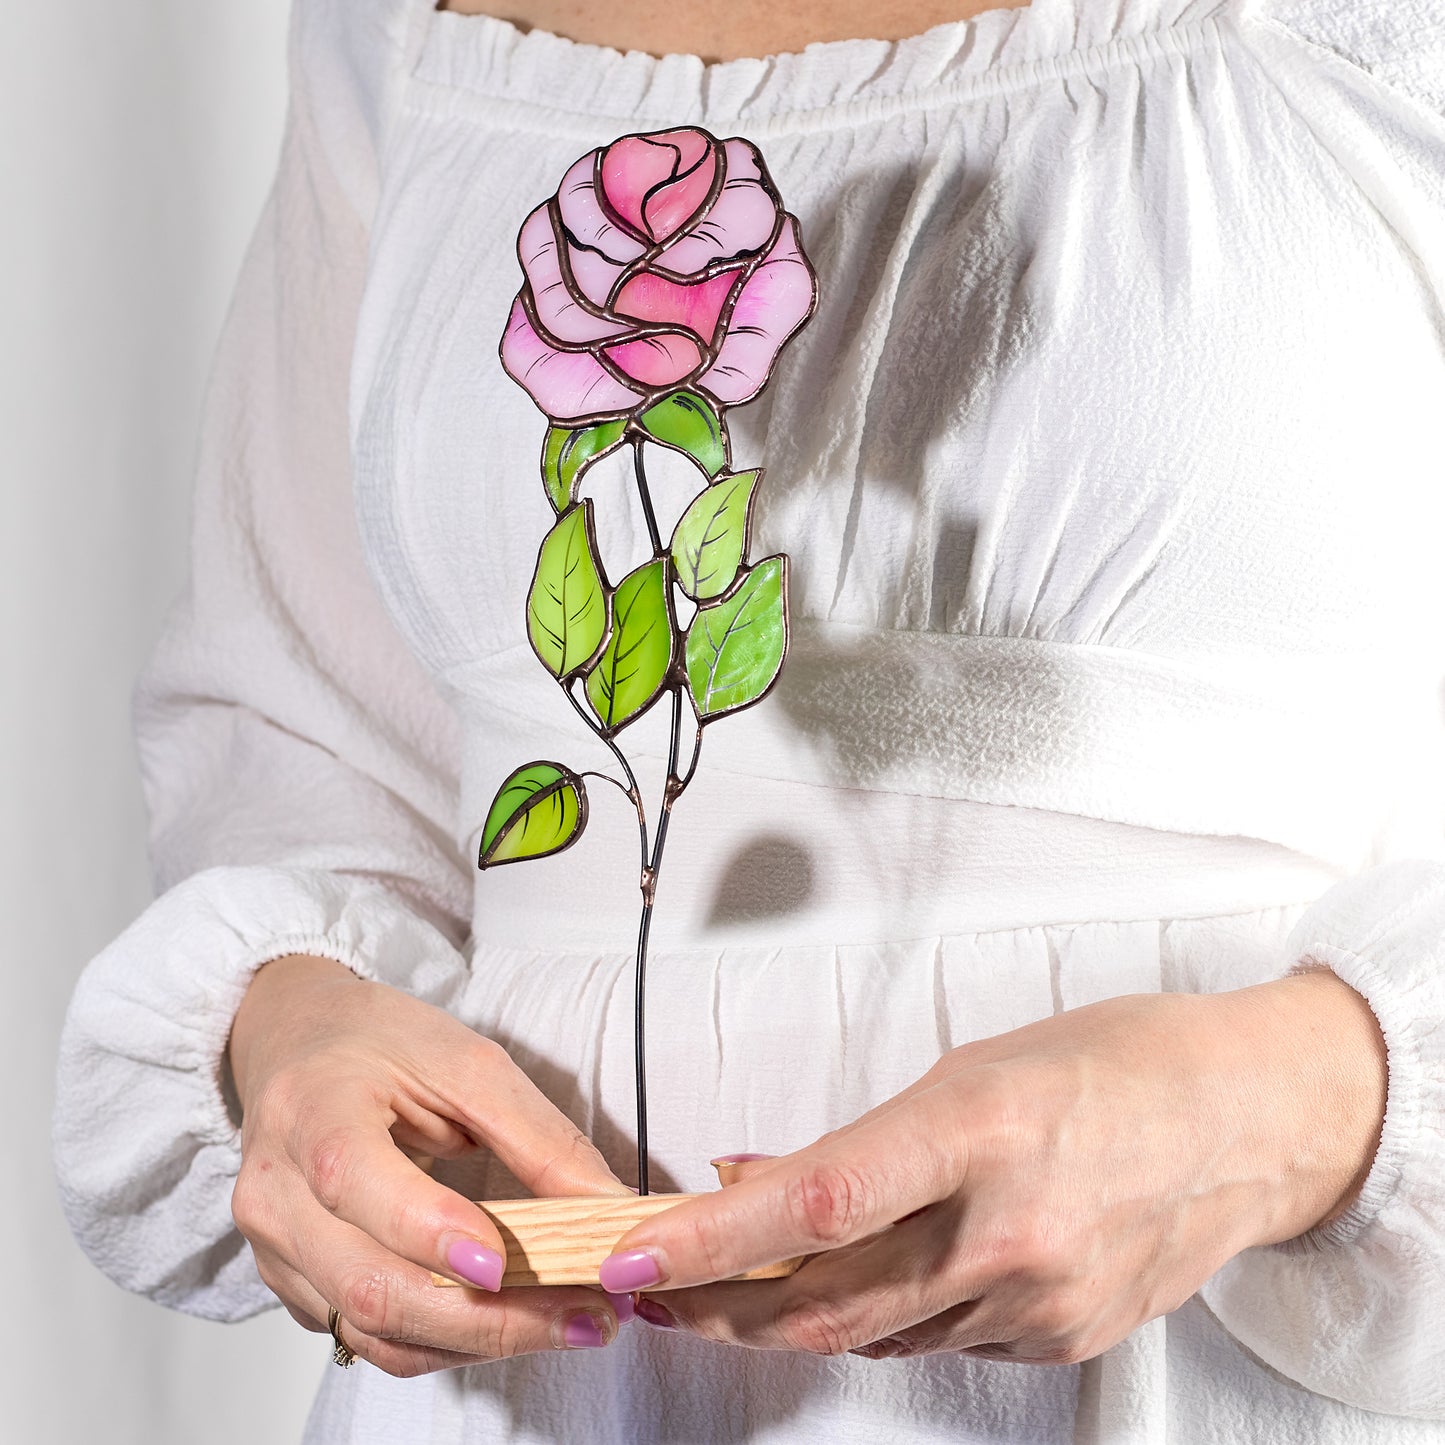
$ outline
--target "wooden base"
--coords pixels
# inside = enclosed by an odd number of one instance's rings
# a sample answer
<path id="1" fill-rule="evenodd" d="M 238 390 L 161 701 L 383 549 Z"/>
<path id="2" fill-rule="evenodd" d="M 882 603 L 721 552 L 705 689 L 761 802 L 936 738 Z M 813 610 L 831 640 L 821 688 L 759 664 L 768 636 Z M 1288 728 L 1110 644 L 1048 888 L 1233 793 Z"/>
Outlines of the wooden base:
<path id="1" fill-rule="evenodd" d="M 598 1268 L 622 1238 L 641 1221 L 698 1195 L 676 1194 L 574 1196 L 476 1202 L 496 1226 L 505 1244 L 506 1262 L 501 1285 L 599 1285 Z M 809 1256 L 799 1256 L 730 1277 L 735 1280 L 769 1279 L 790 1276 Z M 434 1272 L 431 1278 L 436 1285 L 451 1286 L 458 1283 Z M 718 1169 L 727 1183 L 725 1166 Z"/>

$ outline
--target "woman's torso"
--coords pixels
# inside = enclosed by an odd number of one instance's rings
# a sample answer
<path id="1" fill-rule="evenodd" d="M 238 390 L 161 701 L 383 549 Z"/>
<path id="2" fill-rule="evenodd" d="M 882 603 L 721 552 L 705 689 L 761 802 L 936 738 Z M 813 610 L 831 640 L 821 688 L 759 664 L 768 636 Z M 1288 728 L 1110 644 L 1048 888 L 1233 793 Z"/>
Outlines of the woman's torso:
<path id="1" fill-rule="evenodd" d="M 471 855 L 496 785 L 519 762 L 569 747 L 579 766 L 606 765 L 524 639 L 525 594 L 550 513 L 536 469 L 545 420 L 497 362 L 496 345 L 521 278 L 513 246 L 520 221 L 579 154 L 624 132 L 693 122 L 758 142 L 819 274 L 820 304 L 757 401 L 728 412 L 734 454 L 767 467 L 754 512 L 755 555 L 790 554 L 793 653 L 769 702 L 709 731 L 707 766 L 740 777 L 1031 807 L 1185 832 L 1262 837 L 1351 868 L 1423 839 L 1421 770 L 1439 750 L 1440 487 L 1432 459 L 1443 362 L 1419 260 L 1405 243 L 1422 201 L 1373 195 L 1353 153 L 1307 112 L 1242 0 L 1145 0 L 1123 8 L 1038 0 L 889 43 L 851 40 L 724 66 L 589 46 L 481 16 L 431 14 L 392 124 L 352 381 L 359 515 L 369 564 L 403 632 L 458 705 L 469 740 L 457 841 Z M 621 456 L 592 469 L 604 562 L 646 546 Z"/>
<path id="2" fill-rule="evenodd" d="M 695 56 L 605 49 L 478 15 L 430 15 L 395 94 L 352 381 L 358 509 L 369 565 L 401 629 L 459 709 L 465 749 L 457 843 L 470 857 L 497 783 L 533 756 L 607 766 L 524 639 L 525 594 L 550 513 L 536 469 L 545 420 L 499 365 L 496 346 L 519 283 L 516 228 L 578 155 L 623 133 L 693 123 L 758 142 L 819 274 L 820 305 L 757 402 L 728 413 L 735 455 L 767 467 L 753 550 L 792 556 L 795 646 L 774 695 L 709 732 L 698 788 L 681 802 L 659 897 L 648 1009 L 660 1185 L 704 1188 L 712 1152 L 793 1147 L 887 1097 L 944 1049 L 1089 999 L 1142 989 L 1231 987 L 1267 972 L 1298 909 L 1351 866 L 1414 843 L 1435 793 L 1421 762 L 1438 743 L 1439 496 L 1425 470 L 1445 367 L 1414 259 L 1398 238 L 1410 197 L 1369 197 L 1248 28 L 1255 5 L 1207 0 L 1037 0 L 888 42 L 848 41 L 704 68 Z M 1191 1370 L 1257 1412 L 1258 1440 L 1344 1440 L 1359 1414 L 1279 1386 L 1192 1305 L 1089 1366 L 1045 1373 L 975 1362 L 778 1359 L 635 1333 L 598 1360 L 527 1360 L 407 1387 L 436 1440 L 806 1440 L 1197 1440 L 1210 1435 L 1169 1401 Z M 600 798 L 585 839 L 556 858 L 478 876 L 465 1016 L 506 1043 L 625 1173 L 630 1166 L 630 947 L 637 900 L 635 842 L 617 799 Z M 600 529 L 604 556 L 638 547 L 642 523 L 617 505 Z M 351 1408 L 361 1421 L 329 1378 L 317 1417 L 340 1439 Z M 509 1183 L 484 1163 L 457 1186 L 496 1195 Z M 626 481 L 602 462 L 591 480 L 601 507 Z M 656 764 L 665 740 L 643 729 L 642 750 Z"/>

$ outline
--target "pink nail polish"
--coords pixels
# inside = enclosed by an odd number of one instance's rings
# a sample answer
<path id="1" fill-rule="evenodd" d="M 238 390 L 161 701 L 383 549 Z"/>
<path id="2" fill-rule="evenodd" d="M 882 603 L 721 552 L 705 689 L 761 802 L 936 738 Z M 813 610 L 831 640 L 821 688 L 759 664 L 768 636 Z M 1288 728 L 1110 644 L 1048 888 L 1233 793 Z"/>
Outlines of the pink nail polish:
<path id="1" fill-rule="evenodd" d="M 647 1249 L 638 1249 L 608 1256 L 599 1267 L 599 1281 L 605 1291 L 612 1293 L 628 1292 L 656 1285 L 663 1280 L 663 1272 L 654 1254 Z"/>
<path id="2" fill-rule="evenodd" d="M 562 1332 L 563 1344 L 568 1348 L 591 1348 L 602 1347 L 605 1343 L 603 1331 L 598 1322 L 592 1314 L 584 1312 L 572 1315 L 566 1322 Z"/>
<path id="3" fill-rule="evenodd" d="M 500 1253 L 474 1240 L 462 1237 L 455 1240 L 446 1250 L 447 1264 L 453 1273 L 473 1284 L 493 1292 L 500 1290 L 505 1261 Z"/>
<path id="4" fill-rule="evenodd" d="M 716 1166 L 722 1164 L 738 1164 L 771 1157 L 765 1154 L 744 1152 L 719 1156 L 709 1161 L 711 1165 Z"/>
<path id="5" fill-rule="evenodd" d="M 674 1330 L 678 1327 L 675 1319 L 667 1309 L 653 1300 L 642 1298 L 637 1300 L 635 1306 L 637 1317 L 655 1328 Z"/>
<path id="6" fill-rule="evenodd" d="M 607 1292 L 607 1298 L 612 1305 L 616 1314 L 620 1325 L 633 1320 L 635 1313 L 635 1305 L 631 1293 L 613 1293 Z"/>

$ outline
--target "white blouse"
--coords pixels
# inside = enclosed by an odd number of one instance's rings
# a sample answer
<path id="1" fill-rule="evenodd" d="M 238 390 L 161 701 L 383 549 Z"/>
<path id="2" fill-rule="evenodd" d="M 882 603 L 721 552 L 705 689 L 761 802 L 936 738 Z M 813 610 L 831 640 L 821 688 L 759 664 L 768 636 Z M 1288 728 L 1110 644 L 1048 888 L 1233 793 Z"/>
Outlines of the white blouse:
<path id="1" fill-rule="evenodd" d="M 1307 958 L 1335 970 L 1370 1001 L 1390 1050 L 1384 1138 L 1360 1200 L 1332 1227 L 1235 1257 L 1181 1308 L 1086 1364 L 1041 1369 L 944 1355 L 886 1361 L 740 1350 L 629 1324 L 608 1349 L 536 1355 L 409 1381 L 325 1365 L 308 1442 L 1231 1442 L 1445 1442 L 1445 405 L 1445 4 L 1440 0 L 1035 0 L 890 42 L 848 39 L 721 65 L 589 45 L 412 0 L 296 0 L 289 122 L 277 179 L 244 266 L 209 389 L 195 499 L 192 575 L 134 692 L 157 899 L 84 970 L 62 1036 L 54 1142 L 63 1203 L 79 1242 L 110 1277 L 173 1308 L 230 1321 L 275 1305 L 229 1215 L 240 1141 L 221 1056 L 253 969 L 284 952 L 317 952 L 436 1003 L 501 1041 L 629 1180 L 633 1172 L 631 991 L 636 825 L 617 796 L 594 797 L 588 837 L 555 858 L 479 874 L 480 827 L 500 780 L 533 757 L 608 766 L 525 641 L 525 593 L 550 512 L 538 474 L 543 418 L 499 364 L 497 344 L 520 283 L 516 231 L 579 155 L 624 133 L 696 124 L 758 144 L 819 275 L 819 305 L 757 402 L 728 411 L 734 456 L 764 467 L 753 554 L 790 554 L 793 649 L 772 697 L 708 730 L 697 780 L 677 808 L 660 886 L 647 1000 L 654 1189 L 709 1189 L 715 1153 L 793 1150 L 891 1096 L 950 1048 L 1101 997 L 1159 989 L 1221 990 L 1280 976 Z M 624 505 L 620 453 L 590 473 L 610 576 L 646 534 Z M 518 1193 L 518 1184 L 485 1154 L 436 1171 L 474 1199 Z M 659 779 L 666 739 L 649 714 L 625 743 Z"/>

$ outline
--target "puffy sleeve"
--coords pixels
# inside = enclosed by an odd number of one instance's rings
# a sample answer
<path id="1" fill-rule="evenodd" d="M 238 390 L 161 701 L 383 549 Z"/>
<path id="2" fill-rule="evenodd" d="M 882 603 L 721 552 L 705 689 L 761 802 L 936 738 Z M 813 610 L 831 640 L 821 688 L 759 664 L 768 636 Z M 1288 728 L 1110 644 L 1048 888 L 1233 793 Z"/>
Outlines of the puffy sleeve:
<path id="1" fill-rule="evenodd" d="M 1445 0 L 1244 0 L 1239 32 L 1249 59 L 1292 111 L 1304 133 L 1342 183 L 1365 197 L 1414 259 L 1424 284 L 1422 303 L 1438 310 L 1445 302 Z"/>
<path id="2" fill-rule="evenodd" d="M 1387 1050 L 1388 1086 L 1382 1136 L 1362 1193 L 1340 1219 L 1293 1240 L 1243 1251 L 1206 1283 L 1199 1293 L 1226 1329 L 1267 1365 L 1316 1393 L 1372 1411 L 1424 1419 L 1445 1419 L 1445 1070 L 1445 863 L 1421 857 L 1379 862 L 1329 889 L 1302 913 L 1288 940 L 1282 971 L 1329 968 L 1365 998 L 1380 1024 Z M 1254 56 L 1341 177 L 1367 196 L 1418 264 L 1421 306 L 1445 315 L 1445 0 L 1260 0 L 1242 33 Z M 1423 466 L 1445 487 L 1445 433 L 1436 458 Z M 1419 619 L 1422 638 L 1439 639 L 1442 619 Z M 1445 799 L 1437 799 L 1441 828 L 1445 831 Z"/>
<path id="3" fill-rule="evenodd" d="M 1440 0 L 1353 0 L 1346 5 L 1337 0 L 1266 0 L 1265 15 L 1291 37 L 1329 52 L 1382 85 L 1416 101 L 1421 106 L 1445 117 L 1445 4 Z"/>
<path id="4" fill-rule="evenodd" d="M 1388 1084 L 1384 1122 L 1376 1155 L 1359 1197 L 1340 1218 L 1288 1242 L 1247 1250 L 1227 1263 L 1199 1292 L 1224 1326 L 1266 1363 L 1318 1393 L 1370 1410 L 1429 1419 L 1445 1419 L 1445 1133 L 1445 863 L 1404 858 L 1377 866 L 1332 887 L 1300 916 L 1286 944 L 1291 972 L 1320 967 L 1331 969 L 1366 999 L 1379 1022 L 1387 1047 Z"/>
<path id="5" fill-rule="evenodd" d="M 148 816 L 155 900 L 84 968 L 63 1023 L 52 1144 L 62 1204 L 73 1233 L 92 1261 L 118 1284 L 188 1313 L 235 1320 L 275 1304 L 229 1214 L 240 1155 L 234 1092 L 223 1066 L 231 1021 L 255 969 L 283 953 L 311 952 L 445 1006 L 465 980 L 472 875 L 452 832 L 457 793 L 458 721 L 385 612 L 363 562 L 352 503 L 347 402 L 352 336 L 365 269 L 378 149 L 391 93 L 422 11 L 414 0 L 296 0 L 290 28 L 288 114 L 277 174 L 244 261 L 209 379 L 195 479 L 189 577 L 132 692 L 133 720 Z"/>

